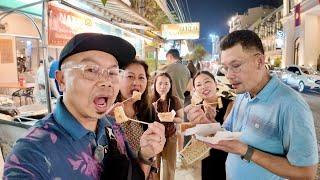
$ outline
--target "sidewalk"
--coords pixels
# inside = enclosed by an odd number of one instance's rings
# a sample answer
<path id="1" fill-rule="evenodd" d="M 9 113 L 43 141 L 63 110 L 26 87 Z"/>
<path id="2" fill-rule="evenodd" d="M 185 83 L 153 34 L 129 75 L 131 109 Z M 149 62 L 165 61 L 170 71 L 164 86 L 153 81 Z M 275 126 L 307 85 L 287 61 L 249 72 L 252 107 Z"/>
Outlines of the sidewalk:
<path id="1" fill-rule="evenodd" d="M 175 176 L 175 180 L 201 180 L 201 161 L 194 163 L 194 165 L 186 168 L 187 167 L 181 167 L 181 162 L 179 158 L 177 158 L 177 166 Z"/>

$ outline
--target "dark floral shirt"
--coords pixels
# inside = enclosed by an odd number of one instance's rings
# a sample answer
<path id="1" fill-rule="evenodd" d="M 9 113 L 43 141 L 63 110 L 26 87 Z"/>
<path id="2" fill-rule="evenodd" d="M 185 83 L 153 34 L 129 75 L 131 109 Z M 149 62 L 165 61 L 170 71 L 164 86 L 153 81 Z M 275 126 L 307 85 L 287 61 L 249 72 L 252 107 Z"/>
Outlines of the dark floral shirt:
<path id="1" fill-rule="evenodd" d="M 96 133 L 86 129 L 71 115 L 64 105 L 61 98 L 57 103 L 55 111 L 47 116 L 30 129 L 26 137 L 19 139 L 15 145 L 11 153 L 6 159 L 4 173 L 4 179 L 53 179 L 57 180 L 64 179 L 75 179 L 80 180 L 84 179 L 88 180 L 95 179 L 99 179 L 103 169 L 102 165 L 103 164 L 94 159 L 94 151 L 98 144 L 103 146 L 107 145 L 108 141 L 105 129 L 110 125 L 108 129 L 109 135 L 112 131 L 110 121 L 115 121 L 109 118 L 100 119 L 98 122 L 98 128 Z M 127 142 L 122 142 L 119 144 L 127 146 Z M 118 147 L 123 150 L 122 151 L 128 147 Z"/>

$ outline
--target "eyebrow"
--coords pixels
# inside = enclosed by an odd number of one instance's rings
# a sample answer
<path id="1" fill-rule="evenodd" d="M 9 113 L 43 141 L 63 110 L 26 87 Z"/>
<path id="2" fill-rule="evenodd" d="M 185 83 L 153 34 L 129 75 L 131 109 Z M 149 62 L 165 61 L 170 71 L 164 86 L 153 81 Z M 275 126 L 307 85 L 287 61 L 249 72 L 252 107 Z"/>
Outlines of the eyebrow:
<path id="1" fill-rule="evenodd" d="M 241 60 L 237 59 L 235 59 L 233 60 L 227 64 L 232 64 L 236 62 L 241 62 Z M 227 65 L 225 63 L 221 63 L 223 65 Z"/>
<path id="2" fill-rule="evenodd" d="M 141 76 L 145 76 L 143 77 L 147 76 L 143 73 L 140 73 L 136 75 Z M 137 74 L 136 73 L 129 71 L 126 72 L 134 75 L 135 75 Z"/>

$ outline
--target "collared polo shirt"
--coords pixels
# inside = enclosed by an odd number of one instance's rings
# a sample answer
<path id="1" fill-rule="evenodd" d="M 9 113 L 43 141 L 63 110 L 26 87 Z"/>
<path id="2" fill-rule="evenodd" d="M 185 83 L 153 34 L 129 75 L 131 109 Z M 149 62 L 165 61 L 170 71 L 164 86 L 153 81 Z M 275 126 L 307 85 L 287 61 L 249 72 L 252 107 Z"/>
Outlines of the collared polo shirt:
<path id="1" fill-rule="evenodd" d="M 281 82 L 278 78 L 272 77 L 263 89 L 258 93 L 256 97 L 251 98 L 249 93 L 239 94 L 236 99 L 234 106 L 224 126 L 227 130 L 235 132 L 242 132 L 242 136 L 240 137 L 240 141 L 262 151 L 278 156 L 284 157 L 288 159 L 289 163 L 295 166 L 311 166 L 317 164 L 318 158 L 317 143 L 312 113 L 308 105 L 301 96 L 295 91 Z M 269 180 L 285 179 L 274 174 L 251 161 L 250 163 L 242 160 L 239 155 L 229 153 L 226 163 L 226 167 L 227 179 L 234 180 L 246 180 L 250 179 Z"/>

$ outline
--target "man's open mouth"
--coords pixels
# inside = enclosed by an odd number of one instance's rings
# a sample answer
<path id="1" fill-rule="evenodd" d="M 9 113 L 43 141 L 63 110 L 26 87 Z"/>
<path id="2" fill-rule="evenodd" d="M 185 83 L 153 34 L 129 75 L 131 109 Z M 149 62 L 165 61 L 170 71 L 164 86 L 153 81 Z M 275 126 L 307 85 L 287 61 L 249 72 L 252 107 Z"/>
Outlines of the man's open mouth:
<path id="1" fill-rule="evenodd" d="M 102 96 L 97 96 L 99 97 L 95 97 L 93 101 L 94 104 L 97 111 L 100 112 L 104 112 L 108 109 L 107 108 L 108 97 Z"/>

